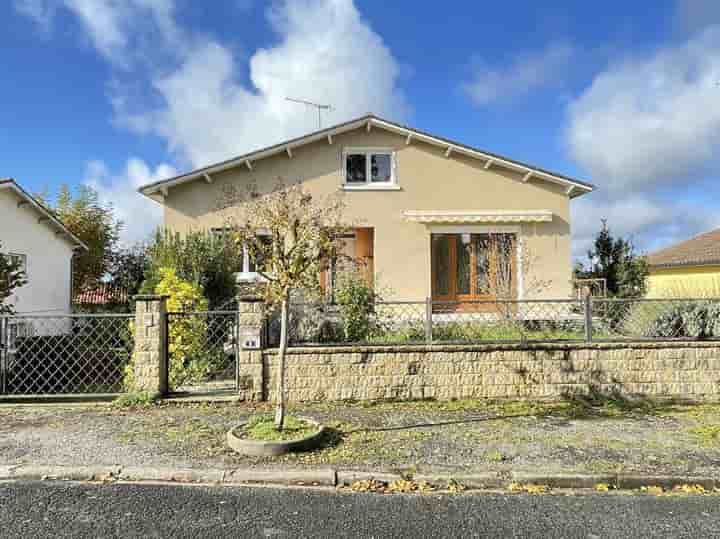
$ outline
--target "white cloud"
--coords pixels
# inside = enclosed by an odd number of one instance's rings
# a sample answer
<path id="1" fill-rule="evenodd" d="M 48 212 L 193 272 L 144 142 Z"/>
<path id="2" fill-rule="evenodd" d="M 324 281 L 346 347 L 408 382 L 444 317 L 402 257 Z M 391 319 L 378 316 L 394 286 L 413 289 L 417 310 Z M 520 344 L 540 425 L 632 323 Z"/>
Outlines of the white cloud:
<path id="1" fill-rule="evenodd" d="M 720 217 L 710 208 L 684 201 L 670 201 L 660 200 L 647 195 L 637 194 L 610 199 L 592 195 L 575 200 L 571 205 L 573 230 L 573 257 L 585 261 L 587 252 L 601 226 L 601 220 L 606 219 L 613 234 L 632 239 L 639 251 L 646 253 L 685 239 L 697 234 L 720 226 Z"/>
<path id="2" fill-rule="evenodd" d="M 197 166 L 230 157 L 316 128 L 315 112 L 284 100 L 288 96 L 332 104 L 334 110 L 325 120 L 325 125 L 372 111 L 402 120 L 409 108 L 398 86 L 399 65 L 384 43 L 358 12 L 352 0 L 287 0 L 273 3 L 266 14 L 277 43 L 254 52 L 249 59 L 237 55 L 231 46 L 179 24 L 174 0 L 17 0 L 17 10 L 48 26 L 56 10 L 62 9 L 75 16 L 89 42 L 114 69 L 108 86 L 117 124 L 138 132 L 160 135 L 181 162 Z M 113 174 L 101 160 L 88 164 L 85 182 L 97 190 L 103 201 L 111 202 L 126 225 L 123 237 L 125 243 L 143 239 L 160 222 L 161 207 L 135 192 L 140 185 L 176 175 L 171 165 L 160 165 L 153 170 L 139 158 L 131 158 L 122 172 Z M 237 3 L 239 8 L 251 6 L 246 0 Z"/>
<path id="3" fill-rule="evenodd" d="M 55 15 L 56 7 L 54 0 L 14 0 L 14 8 L 20 13 L 34 20 L 43 31 L 49 31 L 51 27 Z"/>
<path id="4" fill-rule="evenodd" d="M 720 23 L 720 3 L 716 0 L 676 0 L 675 23 L 679 30 L 689 33 L 693 33 L 712 25 Z"/>
<path id="5" fill-rule="evenodd" d="M 603 217 L 618 234 L 633 237 L 640 248 L 650 251 L 720 225 L 709 184 L 703 182 L 714 175 L 720 141 L 720 27 L 714 25 L 676 44 L 659 49 L 650 54 L 620 58 L 594 77 L 592 83 L 568 106 L 566 140 L 571 155 L 601 189 L 596 193 L 573 203 L 575 256 L 583 254 Z M 702 192 L 706 196 L 696 201 L 687 193 Z"/>
<path id="6" fill-rule="evenodd" d="M 570 67 L 570 63 L 576 51 L 572 45 L 566 42 L 551 43 L 541 50 L 522 54 L 517 56 L 504 67 L 492 68 L 490 63 L 478 58 L 475 63 L 473 80 L 463 85 L 463 89 L 475 104 L 482 106 L 497 102 L 506 101 L 526 95 L 532 91 L 544 87 L 557 86 L 565 77 Z"/>
<path id="7" fill-rule="evenodd" d="M 357 10 L 352 0 L 285 0 L 273 2 L 267 12 L 267 19 L 276 37 L 276 44 L 255 51 L 248 59 L 241 57 L 227 44 L 178 24 L 173 0 L 55 0 L 78 18 L 95 48 L 116 68 L 110 89 L 116 124 L 138 132 L 156 134 L 166 140 L 170 149 L 184 162 L 197 166 L 220 160 L 291 137 L 300 135 L 317 127 L 316 113 L 311 109 L 285 101 L 286 96 L 331 104 L 335 109 L 323 119 L 325 126 L 370 112 L 402 120 L 408 113 L 407 102 L 398 87 L 399 65 L 390 51 Z"/>
<path id="8" fill-rule="evenodd" d="M 276 45 L 256 51 L 249 60 L 249 85 L 238 81 L 242 67 L 230 49 L 213 40 L 197 40 L 177 69 L 169 74 L 153 78 L 153 86 L 161 106 L 132 111 L 123 106 L 117 107 L 118 117 L 124 124 L 141 131 L 159 134 L 167 140 L 171 149 L 197 167 L 295 136 L 316 128 L 315 113 L 300 105 L 287 102 L 285 97 L 293 97 L 331 104 L 335 110 L 324 120 L 326 125 L 371 112 L 402 119 L 407 113 L 406 101 L 397 86 L 398 64 L 381 39 L 362 18 L 351 0 L 293 0 L 277 4 L 267 14 L 278 41 Z M 128 101 L 116 96 L 116 104 L 122 105 Z"/>
<path id="9" fill-rule="evenodd" d="M 596 76 L 589 88 L 569 106 L 569 121 L 567 139 L 572 156 L 592 174 L 593 179 L 604 188 L 613 192 L 640 191 L 662 184 L 681 184 L 696 178 L 708 169 L 708 165 L 716 160 L 720 131 L 720 28 L 709 29 L 679 46 L 663 49 L 649 57 L 622 61 Z"/>
<path id="10" fill-rule="evenodd" d="M 130 158 L 127 162 L 124 170 L 117 174 L 112 174 L 103 161 L 92 161 L 87 164 L 84 183 L 97 191 L 102 203 L 113 205 L 116 217 L 124 223 L 120 241 L 128 245 L 148 239 L 149 236 L 160 223 L 162 218 L 162 206 L 138 194 L 137 189 L 142 185 L 177 175 L 177 172 L 172 166 L 165 164 L 160 164 L 153 171 L 143 160 L 136 158 Z"/>
<path id="11" fill-rule="evenodd" d="M 158 42 L 169 51 L 175 48 L 182 50 L 183 42 L 174 20 L 174 0 L 15 0 L 15 7 L 19 12 L 32 18 L 43 28 L 48 29 L 59 8 L 63 8 L 77 17 L 91 43 L 103 56 L 117 67 L 129 68 L 133 61 L 150 58 L 150 51 L 157 50 Z"/>

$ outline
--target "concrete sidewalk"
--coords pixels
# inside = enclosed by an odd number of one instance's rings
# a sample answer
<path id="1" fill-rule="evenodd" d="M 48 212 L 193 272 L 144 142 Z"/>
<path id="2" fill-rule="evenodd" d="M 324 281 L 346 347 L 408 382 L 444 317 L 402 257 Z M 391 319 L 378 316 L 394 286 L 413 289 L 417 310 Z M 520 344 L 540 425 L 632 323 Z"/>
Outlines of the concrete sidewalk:
<path id="1" fill-rule="evenodd" d="M 0 479 L 56 477 L 72 479 L 153 480 L 222 483 L 246 483 L 259 476 L 263 482 L 335 484 L 352 482 L 346 478 L 383 478 L 386 482 L 409 477 L 436 482 L 439 486 L 461 478 L 468 486 L 505 488 L 512 482 L 590 488 L 598 483 L 631 488 L 644 485 L 700 484 L 715 489 L 715 478 L 720 478 L 720 406 L 687 406 L 663 404 L 608 402 L 589 407 L 570 403 L 548 404 L 468 402 L 437 402 L 305 405 L 292 411 L 315 418 L 331 428 L 327 439 L 321 450 L 275 457 L 244 457 L 233 453 L 225 444 L 225 431 L 252 414 L 270 412 L 269 406 L 252 407 L 239 403 L 179 405 L 169 404 L 133 409 L 106 407 L 25 407 L 0 409 Z"/>

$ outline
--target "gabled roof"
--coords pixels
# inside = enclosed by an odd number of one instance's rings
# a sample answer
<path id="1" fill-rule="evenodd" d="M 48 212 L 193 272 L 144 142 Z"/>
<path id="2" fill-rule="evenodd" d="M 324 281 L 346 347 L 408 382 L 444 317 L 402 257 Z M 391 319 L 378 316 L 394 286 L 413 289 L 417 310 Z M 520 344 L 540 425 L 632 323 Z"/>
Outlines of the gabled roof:
<path id="1" fill-rule="evenodd" d="M 87 245 L 71 232 L 50 209 L 45 206 L 21 187 L 13 178 L 0 178 L 0 190 L 7 189 L 12 190 L 21 200 L 18 206 L 26 204 L 30 206 L 35 211 L 41 215 L 40 221 L 56 229 L 57 233 L 64 236 L 70 243 L 85 250 L 88 250 Z"/>
<path id="2" fill-rule="evenodd" d="M 333 136 L 364 127 L 370 129 L 375 127 L 406 136 L 408 144 L 415 140 L 445 148 L 447 157 L 454 153 L 468 156 L 484 161 L 487 168 L 494 166 L 506 168 L 522 173 L 524 182 L 534 178 L 545 180 L 566 186 L 568 195 L 572 198 L 590 192 L 596 188 L 592 184 L 496 154 L 468 146 L 459 142 L 440 137 L 369 114 L 353 120 L 313 132 L 307 135 L 289 140 L 177 176 L 140 187 L 139 192 L 147 196 L 160 193 L 166 194 L 169 187 L 200 179 L 210 182 L 212 174 L 240 166 L 252 167 L 253 162 L 284 152 L 292 156 L 292 149 L 324 139 L 331 141 Z"/>
<path id="3" fill-rule="evenodd" d="M 720 265 L 720 229 L 716 229 L 647 255 L 647 259 L 650 266 L 655 268 L 708 265 Z"/>

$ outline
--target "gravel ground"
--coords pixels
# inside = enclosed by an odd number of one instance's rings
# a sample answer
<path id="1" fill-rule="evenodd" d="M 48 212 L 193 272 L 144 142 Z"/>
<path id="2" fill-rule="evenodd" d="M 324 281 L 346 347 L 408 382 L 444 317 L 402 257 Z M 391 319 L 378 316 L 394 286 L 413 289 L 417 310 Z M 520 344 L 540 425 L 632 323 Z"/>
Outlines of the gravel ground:
<path id="1" fill-rule="evenodd" d="M 102 464 L 202 468 L 227 468 L 237 466 L 337 467 L 412 473 L 531 472 L 632 472 L 658 474 L 718 475 L 720 471 L 720 406 L 632 405 L 610 401 L 591 407 L 568 403 L 553 405 L 546 404 L 467 402 L 432 402 L 363 404 L 322 404 L 297 406 L 292 412 L 317 419 L 332 427 L 323 450 L 274 458 L 252 458 L 235 455 L 224 444 L 225 431 L 251 414 L 271 411 L 267 406 L 254 407 L 244 404 L 186 405 L 168 404 L 137 408 L 0 408 L 0 465 L 27 463 L 65 465 Z"/>

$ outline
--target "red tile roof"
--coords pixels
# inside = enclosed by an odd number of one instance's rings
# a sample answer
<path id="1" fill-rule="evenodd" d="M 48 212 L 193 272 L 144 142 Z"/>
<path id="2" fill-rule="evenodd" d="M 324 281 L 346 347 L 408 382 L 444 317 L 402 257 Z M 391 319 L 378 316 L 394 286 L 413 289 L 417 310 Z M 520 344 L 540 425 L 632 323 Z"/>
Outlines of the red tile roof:
<path id="1" fill-rule="evenodd" d="M 128 291 L 122 288 L 106 284 L 101 284 L 94 288 L 90 288 L 83 290 L 77 294 L 74 299 L 74 304 L 79 305 L 106 305 L 111 304 L 120 305 L 128 303 L 129 299 Z"/>

